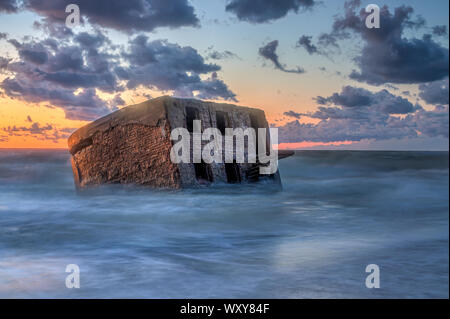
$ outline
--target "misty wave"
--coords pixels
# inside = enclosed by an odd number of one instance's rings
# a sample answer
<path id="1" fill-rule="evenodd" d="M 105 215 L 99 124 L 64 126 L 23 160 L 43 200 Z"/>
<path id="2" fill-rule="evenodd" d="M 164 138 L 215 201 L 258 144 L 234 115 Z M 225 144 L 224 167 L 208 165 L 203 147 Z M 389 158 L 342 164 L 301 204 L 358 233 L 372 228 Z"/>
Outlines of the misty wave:
<path id="1" fill-rule="evenodd" d="M 0 150 L 0 297 L 77 298 L 121 297 L 168 298 L 204 297 L 269 298 L 433 297 L 448 298 L 448 152 L 380 152 L 304 151 L 279 162 L 284 191 L 275 192 L 262 186 L 222 185 L 212 188 L 171 191 L 119 185 L 103 186 L 79 193 L 74 187 L 69 154 L 65 151 L 23 150 Z M 364 284 L 365 266 L 372 263 L 380 265 L 382 289 L 367 289 Z M 81 271 L 81 289 L 65 289 L 65 266 L 70 263 L 79 264 Z"/>

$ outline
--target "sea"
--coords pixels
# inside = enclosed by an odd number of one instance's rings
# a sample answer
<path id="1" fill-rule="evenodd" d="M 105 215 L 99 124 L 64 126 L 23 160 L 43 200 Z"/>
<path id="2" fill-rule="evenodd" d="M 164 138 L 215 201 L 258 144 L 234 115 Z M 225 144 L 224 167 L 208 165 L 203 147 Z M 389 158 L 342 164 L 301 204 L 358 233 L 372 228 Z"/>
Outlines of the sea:
<path id="1" fill-rule="evenodd" d="M 156 190 L 145 187 L 119 185 L 96 187 L 79 193 L 74 185 L 68 150 L 21 150 L 1 149 L 0 154 L 0 298 L 449 298 L 449 152 L 325 151 L 296 151 L 295 155 L 279 162 L 283 190 L 274 190 L 264 184 L 241 185 L 227 184 L 188 190 Z M 75 275 L 79 278 L 79 288 L 74 287 Z"/>

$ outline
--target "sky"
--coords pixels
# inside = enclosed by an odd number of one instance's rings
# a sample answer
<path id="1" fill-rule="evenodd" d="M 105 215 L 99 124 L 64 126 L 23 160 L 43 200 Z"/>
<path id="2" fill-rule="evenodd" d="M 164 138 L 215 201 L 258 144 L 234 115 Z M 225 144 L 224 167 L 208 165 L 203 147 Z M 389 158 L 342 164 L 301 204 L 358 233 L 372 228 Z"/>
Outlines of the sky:
<path id="1" fill-rule="evenodd" d="M 449 62 L 448 50 L 449 4 L 448 0 L 420 1 L 407 1 L 227 0 L 69 0 L 0 0 L 0 148 L 67 148 L 67 139 L 74 130 L 100 117 L 123 107 L 163 95 L 226 102 L 263 109 L 271 126 L 278 127 L 280 147 L 296 149 L 429 150 L 448 150 L 449 112 L 448 82 Z M 380 7 L 380 28 L 367 28 L 365 7 L 372 2 Z M 65 7 L 71 3 L 79 5 L 81 25 L 67 27 Z"/>

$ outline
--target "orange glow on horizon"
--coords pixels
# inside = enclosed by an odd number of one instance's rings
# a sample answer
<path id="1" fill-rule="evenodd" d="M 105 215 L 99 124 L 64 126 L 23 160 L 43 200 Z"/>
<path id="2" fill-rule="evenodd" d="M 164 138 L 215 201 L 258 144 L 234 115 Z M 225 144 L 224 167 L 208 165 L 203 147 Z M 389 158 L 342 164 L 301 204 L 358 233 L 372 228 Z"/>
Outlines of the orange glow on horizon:
<path id="1" fill-rule="evenodd" d="M 10 148 L 8 149 L 20 148 L 67 149 L 67 137 L 70 135 L 69 128 L 73 131 L 89 123 L 88 121 L 79 121 L 66 119 L 63 108 L 54 107 L 50 106 L 46 103 L 33 104 L 20 101 L 20 100 L 3 97 L 0 101 L 0 148 Z M 258 105 L 259 99 L 255 98 L 256 103 L 247 102 L 235 103 L 234 104 L 264 109 L 268 122 L 273 123 L 278 119 L 277 125 L 282 125 L 289 121 L 289 118 L 280 119 L 281 110 L 278 109 L 280 103 L 280 99 L 272 100 L 267 99 L 263 105 Z M 317 146 L 351 144 L 352 142 L 345 141 L 334 143 L 308 142 L 292 143 L 280 143 L 279 149 L 302 149 Z M 127 105 L 137 104 L 145 100 L 141 91 L 137 94 L 132 94 L 126 91 L 123 95 Z M 51 125 L 52 129 L 44 132 L 46 134 L 36 134 L 22 129 L 30 129 L 33 123 L 38 123 L 40 127 Z M 300 122 L 315 122 L 314 120 L 306 119 L 302 118 Z M 151 92 L 153 98 L 162 95 L 155 92 Z M 12 132 L 7 128 L 14 128 L 14 126 L 20 130 Z M 54 135 L 57 130 L 60 134 L 59 138 L 54 138 Z M 224 103 L 224 101 L 216 100 L 213 102 Z M 64 135 L 61 130 L 65 130 Z"/>

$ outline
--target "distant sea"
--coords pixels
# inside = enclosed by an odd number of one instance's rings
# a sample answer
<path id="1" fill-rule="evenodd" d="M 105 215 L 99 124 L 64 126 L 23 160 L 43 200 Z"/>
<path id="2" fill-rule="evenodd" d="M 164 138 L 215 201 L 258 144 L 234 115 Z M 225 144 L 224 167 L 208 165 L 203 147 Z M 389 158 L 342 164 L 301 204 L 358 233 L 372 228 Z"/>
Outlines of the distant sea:
<path id="1" fill-rule="evenodd" d="M 80 194 L 75 191 L 68 152 L 40 150 L 0 150 L 0 298 L 331 298 L 449 298 L 449 152 L 298 151 L 294 156 L 279 162 L 284 191 L 274 192 L 262 185 L 217 185 L 213 188 L 175 191 L 159 191 L 141 187 L 119 186 L 100 187 Z M 67 264 L 77 264 L 80 269 L 80 289 L 68 289 L 65 285 Z M 374 263 L 380 268 L 380 289 L 367 289 L 365 267 Z"/>

